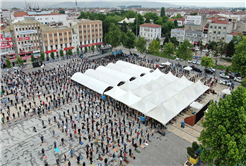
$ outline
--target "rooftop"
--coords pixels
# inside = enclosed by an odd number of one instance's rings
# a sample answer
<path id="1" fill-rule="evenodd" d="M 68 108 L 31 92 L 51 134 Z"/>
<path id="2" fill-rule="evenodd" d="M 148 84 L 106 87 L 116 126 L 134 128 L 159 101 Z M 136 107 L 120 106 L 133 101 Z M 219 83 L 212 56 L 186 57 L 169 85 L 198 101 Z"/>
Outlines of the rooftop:
<path id="1" fill-rule="evenodd" d="M 237 35 L 242 34 L 242 31 L 237 31 L 239 32 L 234 32 L 230 34 L 232 35 Z"/>
<path id="2" fill-rule="evenodd" d="M 14 13 L 15 18 L 16 17 L 19 17 L 28 16 L 28 13 L 26 12 L 20 11 L 18 11 Z"/>
<path id="3" fill-rule="evenodd" d="M 140 26 L 146 27 L 157 28 L 161 27 L 163 26 L 156 24 L 147 23 L 139 25 Z"/>

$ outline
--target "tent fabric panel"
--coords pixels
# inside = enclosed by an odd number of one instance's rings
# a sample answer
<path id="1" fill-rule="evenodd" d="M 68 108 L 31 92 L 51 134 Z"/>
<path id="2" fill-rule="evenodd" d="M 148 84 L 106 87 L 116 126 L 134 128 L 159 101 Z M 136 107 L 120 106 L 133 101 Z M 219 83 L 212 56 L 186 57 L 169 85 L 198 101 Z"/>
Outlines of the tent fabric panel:
<path id="1" fill-rule="evenodd" d="M 146 115 L 146 114 L 157 106 L 157 105 L 154 104 L 150 102 L 145 98 L 141 99 L 141 100 L 137 102 L 132 105 L 130 105 L 130 107 L 137 110 Z"/>
<path id="2" fill-rule="evenodd" d="M 200 110 L 203 106 L 204 105 L 197 102 L 192 102 L 194 103 L 190 104 L 190 107 L 197 109 L 199 109 Z"/>
<path id="3" fill-rule="evenodd" d="M 127 93 L 127 92 L 123 90 L 117 86 L 114 87 L 114 88 L 104 93 L 107 95 L 111 97 L 116 99 L 123 95 Z"/>

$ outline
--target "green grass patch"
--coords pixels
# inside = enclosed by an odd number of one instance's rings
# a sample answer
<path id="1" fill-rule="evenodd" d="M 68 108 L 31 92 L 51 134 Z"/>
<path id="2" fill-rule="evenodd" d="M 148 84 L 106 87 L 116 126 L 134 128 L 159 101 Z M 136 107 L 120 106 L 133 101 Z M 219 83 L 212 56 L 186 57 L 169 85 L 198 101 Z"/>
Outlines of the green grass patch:
<path id="1" fill-rule="evenodd" d="M 217 69 L 220 70 L 226 69 L 228 66 L 218 65 L 217 64 Z M 216 66 L 213 66 L 214 69 L 216 69 Z"/>
<path id="2" fill-rule="evenodd" d="M 228 58 L 221 58 L 224 60 L 228 62 L 232 62 L 232 59 Z"/>
<path id="3" fill-rule="evenodd" d="M 153 55 L 160 57 L 171 59 L 175 59 L 175 57 L 171 55 L 170 56 L 166 55 L 162 54 L 164 53 L 158 52 L 160 53 L 147 53 Z"/>

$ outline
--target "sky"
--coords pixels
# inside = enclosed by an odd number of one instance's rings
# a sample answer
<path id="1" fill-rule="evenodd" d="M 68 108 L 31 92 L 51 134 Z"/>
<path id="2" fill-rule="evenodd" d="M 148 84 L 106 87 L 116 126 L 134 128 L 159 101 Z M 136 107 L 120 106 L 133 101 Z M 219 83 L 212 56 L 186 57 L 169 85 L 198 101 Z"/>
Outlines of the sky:
<path id="1" fill-rule="evenodd" d="M 118 1 L 116 2 L 123 1 L 121 2 L 133 1 L 137 1 L 141 2 L 145 1 L 152 2 L 157 2 L 168 3 L 176 5 L 180 5 L 182 8 L 182 5 L 189 6 L 195 6 L 200 7 L 198 6 L 213 7 L 246 7 L 246 1 L 244 0 L 201 0 L 203 1 L 199 0 L 77 0 L 78 2 L 93 1 L 109 1 L 113 2 Z M 55 3 L 68 2 L 75 2 L 75 0 L 35 0 L 26 0 L 27 2 L 40 3 L 49 2 L 49 4 Z M 0 0 L 1 1 L 5 2 L 5 3 L 10 1 L 21 2 L 25 2 L 25 0 Z"/>

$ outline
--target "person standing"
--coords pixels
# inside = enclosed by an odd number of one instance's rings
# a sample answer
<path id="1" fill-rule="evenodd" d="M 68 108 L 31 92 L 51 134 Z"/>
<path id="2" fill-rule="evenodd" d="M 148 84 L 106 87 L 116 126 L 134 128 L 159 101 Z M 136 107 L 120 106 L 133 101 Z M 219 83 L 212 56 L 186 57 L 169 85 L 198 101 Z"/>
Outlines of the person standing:
<path id="1" fill-rule="evenodd" d="M 42 134 L 41 139 L 42 144 L 43 142 L 43 140 L 44 138 Z"/>

